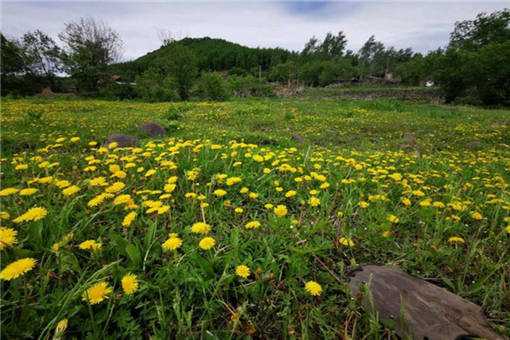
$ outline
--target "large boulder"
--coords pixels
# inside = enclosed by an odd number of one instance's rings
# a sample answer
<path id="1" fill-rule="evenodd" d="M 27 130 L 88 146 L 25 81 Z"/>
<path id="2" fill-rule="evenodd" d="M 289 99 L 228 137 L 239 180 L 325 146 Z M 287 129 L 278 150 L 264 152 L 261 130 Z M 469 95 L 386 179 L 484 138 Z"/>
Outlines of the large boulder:
<path id="1" fill-rule="evenodd" d="M 418 278 L 411 276 L 396 268 L 382 266 L 368 265 L 362 267 L 351 279 L 349 285 L 354 296 L 363 297 L 364 304 L 378 314 L 380 320 L 395 327 L 396 331 L 401 338 L 408 339 L 452 340 L 473 337 L 480 337 L 488 339 L 505 339 L 492 331 L 479 306 L 468 301 L 440 287 Z M 369 294 L 362 295 L 361 288 L 366 283 Z"/>
<path id="2" fill-rule="evenodd" d="M 157 123 L 151 122 L 147 122 L 140 126 L 140 131 L 145 134 L 151 137 L 161 137 L 165 135 L 166 135 L 166 130 L 164 127 Z"/>
<path id="3" fill-rule="evenodd" d="M 138 145 L 139 141 L 137 137 L 128 135 L 120 134 L 112 134 L 107 137 L 107 139 L 105 143 L 107 145 L 113 142 L 117 143 L 119 147 L 129 147 Z"/>

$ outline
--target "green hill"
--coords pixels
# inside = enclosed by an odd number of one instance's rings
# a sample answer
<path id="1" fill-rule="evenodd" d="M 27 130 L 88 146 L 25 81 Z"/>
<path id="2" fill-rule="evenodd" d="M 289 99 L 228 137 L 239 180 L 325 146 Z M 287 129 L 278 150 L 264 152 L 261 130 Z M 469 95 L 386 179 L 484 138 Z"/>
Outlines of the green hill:
<path id="1" fill-rule="evenodd" d="M 228 70 L 232 73 L 256 73 L 259 68 L 263 71 L 267 70 L 272 66 L 286 61 L 296 53 L 280 48 L 254 48 L 248 47 L 221 39 L 205 38 L 187 38 L 167 44 L 135 60 L 117 64 L 111 66 L 112 71 L 117 74 L 128 80 L 132 80 L 138 75 L 149 68 L 154 67 L 158 68 L 162 66 L 166 58 L 170 57 L 173 46 L 179 44 L 188 47 L 193 51 L 197 58 L 200 71 L 224 71 Z"/>

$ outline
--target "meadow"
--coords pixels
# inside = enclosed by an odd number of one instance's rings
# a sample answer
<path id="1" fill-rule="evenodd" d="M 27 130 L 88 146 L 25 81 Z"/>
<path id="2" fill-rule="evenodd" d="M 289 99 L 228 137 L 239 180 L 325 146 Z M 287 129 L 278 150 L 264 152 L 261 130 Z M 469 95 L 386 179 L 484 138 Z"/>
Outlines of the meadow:
<path id="1" fill-rule="evenodd" d="M 397 338 L 390 325 L 380 324 L 377 315 L 364 310 L 359 296 L 352 296 L 347 285 L 352 272 L 362 264 L 394 265 L 415 276 L 429 280 L 481 306 L 495 330 L 510 336 L 510 111 L 463 106 L 436 105 L 385 99 L 371 100 L 253 99 L 224 102 L 154 103 L 32 98 L 2 100 L 1 139 L 2 144 L 0 206 L 1 296 L 2 338 L 208 338 Z M 103 142 L 110 133 L 124 133 L 140 137 L 140 146 L 125 148 Z M 152 139 L 140 133 L 137 126 L 151 120 L 166 127 L 168 136 Z"/>

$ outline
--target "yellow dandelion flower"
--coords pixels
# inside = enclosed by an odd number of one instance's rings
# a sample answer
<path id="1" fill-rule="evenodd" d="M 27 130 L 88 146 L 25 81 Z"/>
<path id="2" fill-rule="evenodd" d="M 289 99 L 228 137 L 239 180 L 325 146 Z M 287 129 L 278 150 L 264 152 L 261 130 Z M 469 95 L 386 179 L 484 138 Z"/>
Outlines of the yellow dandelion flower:
<path id="1" fill-rule="evenodd" d="M 79 248 L 83 250 L 96 251 L 100 250 L 102 248 L 102 244 L 97 242 L 94 240 L 87 240 L 79 244 Z"/>
<path id="2" fill-rule="evenodd" d="M 508 225 L 505 229 L 505 230 L 509 235 L 510 233 L 510 225 Z"/>
<path id="3" fill-rule="evenodd" d="M 204 250 L 208 250 L 214 247 L 216 243 L 215 239 L 211 237 L 206 237 L 202 239 L 201 240 L 199 243 L 199 247 Z"/>
<path id="4" fill-rule="evenodd" d="M 37 262 L 34 258 L 24 258 L 13 262 L 7 265 L 0 273 L 0 280 L 5 280 L 7 281 L 15 279 L 25 274 L 34 268 Z"/>
<path id="5" fill-rule="evenodd" d="M 286 192 L 285 195 L 286 198 L 291 198 L 295 196 L 296 196 L 297 192 L 298 191 L 292 190 L 290 190 Z"/>
<path id="6" fill-rule="evenodd" d="M 207 234 L 210 232 L 211 228 L 211 227 L 209 224 L 201 222 L 198 222 L 193 224 L 191 230 L 193 233 L 200 234 Z"/>
<path id="7" fill-rule="evenodd" d="M 320 205 L 320 199 L 316 198 L 318 197 L 313 196 L 311 197 L 310 198 L 308 202 L 311 207 L 315 207 Z"/>
<path id="8" fill-rule="evenodd" d="M 101 204 L 107 199 L 113 197 L 113 194 L 103 193 L 98 195 L 97 195 L 90 200 L 88 201 L 87 206 L 90 207 L 95 207 Z"/>
<path id="9" fill-rule="evenodd" d="M 322 292 L 322 288 L 320 284 L 314 281 L 307 281 L 305 285 L 305 289 L 307 293 L 313 296 L 320 296 Z"/>
<path id="10" fill-rule="evenodd" d="M 340 245 L 348 247 L 354 247 L 354 241 L 353 243 L 352 239 L 345 237 L 340 237 L 338 241 Z"/>
<path id="11" fill-rule="evenodd" d="M 20 223 L 30 221 L 37 221 L 42 219 L 47 215 L 47 211 L 45 208 L 37 207 L 33 207 L 23 214 L 19 216 L 15 219 L 12 221 L 15 223 Z"/>
<path id="12" fill-rule="evenodd" d="M 228 186 L 232 186 L 241 182 L 243 180 L 239 177 L 230 177 L 226 179 L 226 185 Z"/>
<path id="13" fill-rule="evenodd" d="M 217 197 L 222 197 L 226 195 L 227 193 L 227 191 L 220 189 L 218 189 L 213 192 L 213 194 Z"/>
<path id="14" fill-rule="evenodd" d="M 262 224 L 258 221 L 257 220 L 253 220 L 253 221 L 248 222 L 245 224 L 245 228 L 248 229 L 256 229 L 260 227 L 261 225 Z"/>
<path id="15" fill-rule="evenodd" d="M 109 296 L 113 291 L 106 281 L 102 281 L 93 285 L 84 292 L 82 297 L 84 301 L 85 301 L 92 305 L 101 303 L 101 302 L 109 298 Z"/>
<path id="16" fill-rule="evenodd" d="M 177 236 L 177 234 L 171 234 L 170 236 L 162 245 L 163 250 L 166 251 L 175 250 L 181 247 L 183 242 L 182 239 Z"/>
<path id="17" fill-rule="evenodd" d="M 81 190 L 80 187 L 76 186 L 77 185 L 73 185 L 69 187 L 62 190 L 62 192 L 64 195 L 65 196 L 71 196 L 75 194 Z"/>
<path id="18" fill-rule="evenodd" d="M 464 244 L 465 242 L 465 241 L 462 237 L 458 236 L 453 236 L 448 239 L 448 243 L 453 244 Z"/>
<path id="19" fill-rule="evenodd" d="M 71 183 L 69 181 L 65 180 L 59 180 L 54 183 L 58 188 L 62 189 L 67 187 L 71 185 Z"/>
<path id="20" fill-rule="evenodd" d="M 399 222 L 399 218 L 396 216 L 392 214 L 390 214 L 387 216 L 387 220 L 391 223 L 397 223 Z"/>
<path id="21" fill-rule="evenodd" d="M 93 187 L 102 186 L 107 186 L 108 184 L 105 178 L 101 176 L 102 177 L 98 177 L 90 179 L 89 184 L 89 185 Z"/>
<path id="22" fill-rule="evenodd" d="M 130 295 L 137 291 L 139 287 L 139 283 L 136 275 L 134 274 L 129 273 L 129 274 L 124 275 L 121 280 L 122 289 L 126 295 Z"/>
<path id="23" fill-rule="evenodd" d="M 10 218 L 10 214 L 8 212 L 4 211 L 0 211 L 0 220 L 8 220 Z"/>
<path id="24" fill-rule="evenodd" d="M 136 218 L 137 214 L 136 212 L 129 212 L 124 218 L 122 224 L 123 227 L 129 227 Z"/>
<path id="25" fill-rule="evenodd" d="M 244 279 L 248 278 L 250 274 L 250 268 L 245 265 L 237 265 L 235 271 L 236 275 Z"/>
<path id="26" fill-rule="evenodd" d="M 478 221 L 483 219 L 483 215 L 481 213 L 477 212 L 473 212 L 471 215 L 471 216 L 473 219 Z"/>
<path id="27" fill-rule="evenodd" d="M 11 195 L 16 194 L 19 190 L 20 189 L 9 187 L 11 188 L 6 188 L 2 190 L 0 190 L 0 197 L 10 196 Z"/>
<path id="28" fill-rule="evenodd" d="M 12 247 L 17 242 L 16 238 L 17 234 L 17 231 L 11 228 L 4 227 L 0 227 L 0 250 L 2 250 L 8 247 Z"/>
<path id="29" fill-rule="evenodd" d="M 110 193 L 117 193 L 124 189 L 125 188 L 125 184 L 121 182 L 116 182 L 106 188 L 105 191 L 105 192 Z"/>
<path id="30" fill-rule="evenodd" d="M 29 196 L 34 194 L 39 191 L 37 188 L 26 188 L 19 191 L 19 195 L 24 196 Z"/>
<path id="31" fill-rule="evenodd" d="M 58 322 L 56 327 L 55 330 L 55 337 L 53 338 L 61 338 L 61 337 L 66 330 L 68 326 L 68 319 L 63 319 Z"/>
<path id="32" fill-rule="evenodd" d="M 282 217 L 287 215 L 288 211 L 286 206 L 284 205 L 279 205 L 274 208 L 274 212 L 277 217 Z"/>

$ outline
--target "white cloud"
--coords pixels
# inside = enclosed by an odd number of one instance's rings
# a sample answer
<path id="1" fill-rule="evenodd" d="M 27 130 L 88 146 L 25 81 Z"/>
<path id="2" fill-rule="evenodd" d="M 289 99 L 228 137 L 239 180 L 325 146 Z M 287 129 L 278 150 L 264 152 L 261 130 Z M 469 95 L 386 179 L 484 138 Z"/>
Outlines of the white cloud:
<path id="1" fill-rule="evenodd" d="M 12 36 L 18 36 L 27 31 L 39 28 L 55 37 L 64 27 L 64 23 L 86 16 L 102 19 L 120 33 L 124 41 L 126 59 L 135 58 L 159 47 L 158 30 L 172 31 L 177 37 L 189 36 L 194 37 L 210 36 L 222 38 L 249 46 L 278 47 L 300 50 L 311 35 L 322 37 L 329 31 L 344 30 L 349 40 L 349 48 L 356 50 L 373 34 L 386 44 L 399 48 L 410 47 L 418 51 L 426 51 L 446 44 L 455 21 L 469 19 L 482 11 L 491 12 L 505 7 L 505 2 L 432 2 L 428 1 L 372 2 L 357 1 L 348 3 L 336 2 L 310 8 L 301 4 L 285 2 L 216 1 L 212 2 L 27 2 L 2 2 L 2 32 Z"/>

